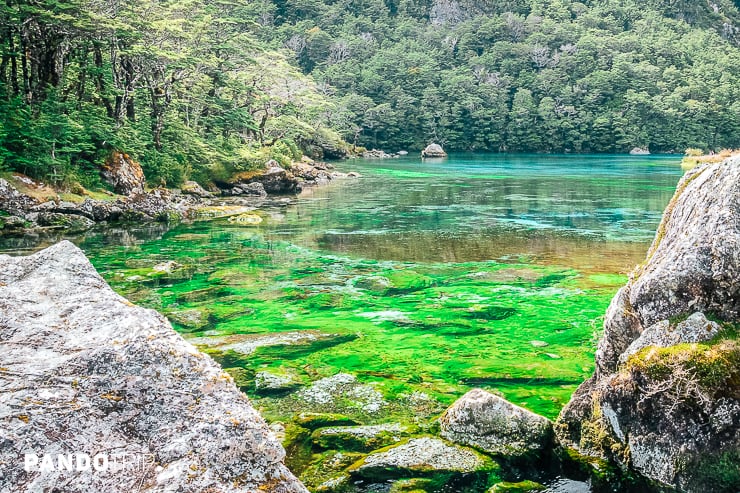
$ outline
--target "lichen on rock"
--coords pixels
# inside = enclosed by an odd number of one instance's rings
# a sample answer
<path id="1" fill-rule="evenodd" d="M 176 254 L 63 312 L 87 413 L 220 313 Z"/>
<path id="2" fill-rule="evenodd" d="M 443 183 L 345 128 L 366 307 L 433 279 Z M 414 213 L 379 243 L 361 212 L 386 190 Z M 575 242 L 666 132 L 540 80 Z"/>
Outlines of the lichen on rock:
<path id="1" fill-rule="evenodd" d="M 136 307 L 110 289 L 79 249 L 66 241 L 28 257 L 0 256 L 0 352 L 3 356 L 0 378 L 0 491 L 50 491 L 60 487 L 66 492 L 121 492 L 140 491 L 303 492 L 307 491 L 282 462 L 286 454 L 265 423 L 230 378 L 212 359 L 201 353 L 175 333 L 165 318 L 153 311 Z M 113 471 L 24 470 L 24 454 L 31 452 L 39 456 L 76 453 L 94 455 L 100 453 L 137 459 L 148 458 L 143 467 Z"/>
<path id="2" fill-rule="evenodd" d="M 666 210 L 644 264 L 633 273 L 629 282 L 614 297 L 605 317 L 604 332 L 596 353 L 596 370 L 594 376 L 579 387 L 558 418 L 555 428 L 561 444 L 587 456 L 604 459 L 621 470 L 629 471 L 655 483 L 684 492 L 736 492 L 740 481 L 740 345 L 737 340 L 737 325 L 740 320 L 740 160 L 735 158 L 697 167 L 684 176 Z"/>
<path id="3" fill-rule="evenodd" d="M 490 454 L 509 458 L 535 456 L 552 446 L 552 423 L 547 419 L 515 405 L 502 398 L 481 389 L 473 389 L 455 402 L 440 418 L 441 435 L 451 441 L 476 448 Z"/>

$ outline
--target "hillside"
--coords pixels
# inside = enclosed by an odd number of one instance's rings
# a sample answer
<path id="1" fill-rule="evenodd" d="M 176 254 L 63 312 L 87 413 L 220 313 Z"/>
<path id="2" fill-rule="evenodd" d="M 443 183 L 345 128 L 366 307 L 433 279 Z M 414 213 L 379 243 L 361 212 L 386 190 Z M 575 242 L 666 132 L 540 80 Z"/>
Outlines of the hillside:
<path id="1" fill-rule="evenodd" d="M 282 54 L 267 48 L 253 37 L 251 16 L 237 3 L 222 2 L 137 0 L 123 3 L 80 0 L 12 0 L 0 6 L 0 48 L 2 55 L 0 66 L 0 167 L 63 184 L 97 185 L 97 169 L 113 151 L 121 150 L 141 161 L 150 183 L 176 185 L 189 177 L 204 181 L 261 166 L 271 157 L 284 164 L 300 157 L 301 150 L 317 155 L 343 155 L 341 139 L 322 123 L 322 112 L 333 105 L 317 92 L 314 82 L 288 63 Z"/>
<path id="2" fill-rule="evenodd" d="M 736 147 L 740 141 L 740 83 L 735 69 L 740 63 L 740 12 L 730 0 L 692 2 L 683 0 L 619 1 L 519 0 L 474 2 L 470 0 L 265 0 L 227 2 L 134 0 L 124 3 L 77 0 L 8 0 L 0 8 L 0 171 L 13 170 L 64 185 L 98 186 L 97 169 L 116 150 L 140 159 L 150 183 L 174 185 L 191 178 L 204 182 L 259 167 L 272 158 L 286 165 L 304 154 L 335 159 L 346 155 L 350 144 L 394 150 L 419 150 L 433 140 L 452 150 L 568 152 L 624 152 L 642 146 L 655 152 Z"/>
<path id="3" fill-rule="evenodd" d="M 333 1 L 261 0 L 252 6 L 259 24 L 258 38 L 292 51 L 301 69 L 312 76 L 342 103 L 351 126 L 343 132 L 347 139 L 372 147 L 420 149 L 432 139 L 454 150 L 623 152 L 637 146 L 657 151 L 682 151 L 688 147 L 713 148 L 736 145 L 740 139 L 739 81 L 735 70 L 740 60 L 737 7 L 730 1 L 704 2 L 653 0 L 648 2 L 620 1 L 519 0 L 474 2 L 469 0 L 345 0 Z"/>

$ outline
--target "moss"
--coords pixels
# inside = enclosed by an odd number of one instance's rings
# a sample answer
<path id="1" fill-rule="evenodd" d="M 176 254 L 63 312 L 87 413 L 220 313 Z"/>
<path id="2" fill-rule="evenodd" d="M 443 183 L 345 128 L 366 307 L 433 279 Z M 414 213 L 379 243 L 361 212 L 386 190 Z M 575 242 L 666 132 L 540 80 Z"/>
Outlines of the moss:
<path id="1" fill-rule="evenodd" d="M 740 485 L 740 450 L 735 449 L 713 454 L 704 455 L 697 463 L 687 465 L 682 472 L 682 476 L 689 478 L 686 482 L 691 490 L 698 491 L 710 491 L 718 493 L 736 493 L 738 485 Z"/>
<path id="2" fill-rule="evenodd" d="M 345 415 L 337 414 L 309 413 L 300 413 L 294 417 L 294 421 L 300 426 L 310 430 L 315 430 L 322 427 L 339 426 L 349 426 L 360 425 L 360 423 L 353 419 Z"/>
<path id="3" fill-rule="evenodd" d="M 326 482 L 328 478 L 337 477 L 349 466 L 362 458 L 361 454 L 333 450 L 328 452 L 312 455 L 311 462 L 300 474 L 300 479 L 307 487 L 312 489 Z"/>
<path id="4" fill-rule="evenodd" d="M 310 430 L 293 423 L 287 423 L 285 426 L 285 434 L 282 440 L 282 444 L 286 451 L 286 464 L 290 470 L 295 472 L 302 471 L 312 462 L 313 458 L 311 443 L 311 435 Z"/>
<path id="5" fill-rule="evenodd" d="M 718 338 L 707 343 L 681 344 L 665 348 L 648 347 L 631 356 L 628 360 L 624 372 L 639 372 L 655 380 L 665 380 L 674 375 L 678 369 L 685 370 L 691 375 L 702 388 L 716 395 L 740 396 L 740 343 L 734 338 L 728 340 L 727 335 L 735 336 L 730 332 L 726 332 Z"/>
<path id="6" fill-rule="evenodd" d="M 543 485 L 533 481 L 525 480 L 527 481 L 515 482 L 517 483 L 507 482 L 499 483 L 490 488 L 487 493 L 525 493 L 541 491 L 548 489 Z"/>
<path id="7" fill-rule="evenodd" d="M 331 433 L 327 433 L 326 429 L 317 429 L 312 435 L 313 443 L 317 446 L 324 449 L 331 449 L 355 452 L 368 452 L 400 442 L 400 437 L 409 435 L 407 431 L 382 430 L 372 434 L 365 435 L 356 433 L 350 428 L 331 428 Z"/>

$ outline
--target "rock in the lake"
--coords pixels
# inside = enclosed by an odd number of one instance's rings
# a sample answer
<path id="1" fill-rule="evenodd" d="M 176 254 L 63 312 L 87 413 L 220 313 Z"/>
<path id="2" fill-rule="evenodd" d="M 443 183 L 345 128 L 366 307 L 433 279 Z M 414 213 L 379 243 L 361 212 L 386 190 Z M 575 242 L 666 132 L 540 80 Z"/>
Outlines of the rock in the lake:
<path id="1" fill-rule="evenodd" d="M 295 422 L 302 427 L 312 430 L 323 427 L 339 426 L 343 427 L 350 426 L 359 425 L 358 422 L 347 416 L 339 414 L 332 414 L 318 413 L 304 412 L 297 415 L 294 419 Z"/>
<path id="2" fill-rule="evenodd" d="M 250 183 L 240 183 L 236 185 L 228 191 L 228 195 L 240 196 L 244 196 L 267 197 L 267 192 L 263 184 L 259 182 L 252 182 Z"/>
<path id="3" fill-rule="evenodd" d="M 651 154 L 648 148 L 640 147 L 634 147 L 630 152 L 631 155 L 649 155 Z"/>
<path id="4" fill-rule="evenodd" d="M 480 389 L 473 389 L 455 402 L 440 418 L 441 436 L 453 442 L 474 447 L 492 455 L 513 458 L 535 456 L 550 447 L 553 442 L 552 424 L 548 419 L 517 406 L 495 395 Z"/>
<path id="5" fill-rule="evenodd" d="M 447 157 L 447 154 L 439 144 L 433 143 L 427 146 L 423 151 L 422 149 L 421 156 L 424 158 L 442 158 Z"/>
<path id="6" fill-rule="evenodd" d="M 134 195 L 144 193 L 144 188 L 146 180 L 141 166 L 126 154 L 121 152 L 115 151 L 108 158 L 102 168 L 101 173 L 103 180 L 110 184 L 117 193 L 124 195 Z"/>
<path id="7" fill-rule="evenodd" d="M 333 376 L 318 380 L 310 386 L 299 391 L 296 396 L 313 409 L 322 411 L 347 413 L 353 411 L 371 415 L 378 413 L 384 409 L 388 404 L 381 393 L 370 385 L 360 383 L 354 375 L 339 373 Z"/>
<path id="8" fill-rule="evenodd" d="M 585 455 L 606 460 L 622 469 L 629 469 L 649 480 L 683 492 L 735 492 L 740 484 L 740 369 L 740 345 L 731 330 L 724 330 L 722 325 L 737 326 L 740 317 L 740 159 L 732 158 L 720 163 L 706 164 L 693 169 L 684 176 L 666 210 L 644 264 L 633 273 L 629 282 L 614 297 L 605 317 L 604 333 L 595 356 L 596 368 L 594 376 L 579 387 L 558 418 L 556 431 L 560 443 Z M 717 322 L 709 322 L 703 314 L 711 314 Z"/>
<path id="9" fill-rule="evenodd" d="M 211 358 L 199 352 L 172 330 L 168 322 L 156 312 L 134 306 L 111 290 L 78 248 L 65 241 L 31 256 L 19 258 L 0 255 L 0 383 L 0 491 L 129 492 L 133 491 L 230 492 L 307 492 L 283 463 L 285 453 L 245 396 Z M 56 458 L 58 454 L 103 454 L 127 464 L 138 460 L 138 466 L 114 470 L 24 470 L 25 453 Z"/>
<path id="10" fill-rule="evenodd" d="M 371 150 L 363 151 L 362 156 L 365 159 L 390 159 L 398 156 L 396 156 L 389 154 L 384 151 L 376 149 Z"/>
<path id="11" fill-rule="evenodd" d="M 21 231 L 28 226 L 28 221 L 20 217 L 11 215 L 9 216 L 0 216 L 0 232 L 4 233 Z"/>
<path id="12" fill-rule="evenodd" d="M 363 452 L 367 452 L 400 442 L 403 437 L 408 435 L 409 429 L 397 423 L 361 426 L 337 426 L 317 429 L 311 437 L 315 445 L 325 449 L 331 449 Z"/>
<path id="13" fill-rule="evenodd" d="M 84 216 L 76 214 L 65 214 L 53 212 L 46 212 L 37 214 L 36 221 L 40 226 L 54 227 L 66 230 L 72 233 L 85 231 L 91 228 L 95 225 L 94 221 Z"/>
<path id="14" fill-rule="evenodd" d="M 271 194 L 294 194 L 300 192 L 302 188 L 301 181 L 291 172 L 279 166 L 275 165 L 259 171 L 242 173 L 237 175 L 224 185 L 233 195 L 256 195 L 253 193 L 247 193 L 247 191 L 255 190 L 244 186 L 256 183 L 261 184 L 265 192 Z"/>
<path id="15" fill-rule="evenodd" d="M 290 391 L 298 387 L 300 383 L 290 376 L 277 374 L 265 371 L 257 372 L 255 376 L 255 389 L 258 393 L 265 394 Z"/>
<path id="16" fill-rule="evenodd" d="M 483 455 L 471 449 L 450 444 L 437 438 L 423 437 L 412 439 L 405 443 L 373 453 L 351 467 L 348 471 L 354 476 L 375 480 L 429 475 L 436 474 L 469 474 L 494 470 L 498 467 L 495 462 Z"/>

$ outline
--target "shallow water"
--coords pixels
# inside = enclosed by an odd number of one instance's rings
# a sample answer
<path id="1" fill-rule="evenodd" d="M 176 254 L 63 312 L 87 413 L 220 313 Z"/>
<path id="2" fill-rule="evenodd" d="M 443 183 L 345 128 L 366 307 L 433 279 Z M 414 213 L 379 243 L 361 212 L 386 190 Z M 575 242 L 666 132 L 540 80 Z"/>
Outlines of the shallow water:
<path id="1" fill-rule="evenodd" d="M 339 169 L 360 171 L 362 178 L 340 181 L 309 191 L 289 203 L 273 204 L 258 211 L 264 221 L 255 225 L 219 219 L 180 225 L 174 228 L 112 229 L 92 232 L 75 239 L 114 288 L 136 302 L 170 315 L 176 328 L 208 348 L 227 367 L 244 369 L 239 382 L 251 393 L 255 372 L 267 369 L 289 375 L 303 384 L 341 372 L 351 373 L 380 391 L 387 403 L 422 394 L 433 403 L 423 412 L 399 405 L 367 419 L 412 419 L 403 413 L 430 417 L 474 386 L 485 387 L 544 416 L 555 417 L 578 384 L 590 375 L 602 316 L 614 292 L 626 281 L 626 274 L 643 259 L 657 225 L 682 173 L 678 157 L 457 155 L 443 161 L 399 160 L 342 162 Z M 261 347 L 248 354 L 243 348 L 264 333 L 316 330 L 310 343 Z M 269 419 L 285 418 L 300 406 L 289 399 L 252 396 Z M 172 260 L 183 266 L 171 274 L 153 272 L 153 265 Z M 224 335 L 237 335 L 242 352 L 222 348 Z M 7 240 L 0 248 L 14 249 Z"/>

